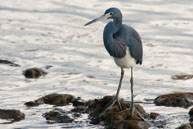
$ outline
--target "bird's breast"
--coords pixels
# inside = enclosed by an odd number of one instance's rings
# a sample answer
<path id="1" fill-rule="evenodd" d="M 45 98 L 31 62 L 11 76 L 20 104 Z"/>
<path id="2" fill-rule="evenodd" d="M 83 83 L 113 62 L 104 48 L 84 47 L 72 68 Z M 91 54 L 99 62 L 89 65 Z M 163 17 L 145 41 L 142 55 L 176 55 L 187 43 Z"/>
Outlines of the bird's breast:
<path id="1" fill-rule="evenodd" d="M 130 52 L 128 47 L 126 47 L 126 53 L 124 57 L 120 58 L 114 57 L 114 60 L 117 65 L 122 68 L 129 68 L 133 67 L 136 63 L 135 59 L 131 56 Z"/>

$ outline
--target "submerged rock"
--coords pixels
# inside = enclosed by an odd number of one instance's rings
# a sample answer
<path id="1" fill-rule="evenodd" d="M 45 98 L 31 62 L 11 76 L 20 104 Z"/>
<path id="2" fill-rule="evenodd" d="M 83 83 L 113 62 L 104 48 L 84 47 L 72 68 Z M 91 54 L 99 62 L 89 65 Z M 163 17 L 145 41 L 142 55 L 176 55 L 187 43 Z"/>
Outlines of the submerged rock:
<path id="1" fill-rule="evenodd" d="M 72 112 L 85 113 L 87 107 L 82 105 L 80 106 L 78 106 L 74 108 L 71 110 Z"/>
<path id="2" fill-rule="evenodd" d="M 44 75 L 44 76 L 48 73 L 43 70 L 39 68 L 31 68 L 26 70 L 23 72 L 23 75 L 27 78 L 39 78 L 39 77 Z"/>
<path id="3" fill-rule="evenodd" d="M 147 129 L 151 126 L 146 122 L 138 120 L 125 120 L 124 122 L 120 122 L 120 125 L 118 122 L 115 128 L 118 129 Z"/>
<path id="4" fill-rule="evenodd" d="M 6 64 L 10 66 L 19 67 L 21 65 L 19 65 L 7 60 L 1 60 L 0 58 L 0 64 Z"/>
<path id="5" fill-rule="evenodd" d="M 43 116 L 44 118 L 45 116 L 46 120 L 48 120 L 49 123 L 70 123 L 74 121 L 73 118 L 70 117 L 68 113 L 61 109 L 55 109 L 49 112 L 44 113 Z"/>
<path id="6" fill-rule="evenodd" d="M 40 104 L 49 104 L 57 106 L 64 106 L 70 104 L 71 104 L 75 107 L 72 110 L 67 112 L 61 109 L 55 109 L 49 112 L 44 113 L 43 115 L 49 123 L 67 123 L 76 122 L 83 113 L 88 113 L 89 115 L 90 123 L 92 124 L 96 124 L 103 123 L 106 129 L 138 129 L 148 129 L 152 124 L 153 123 L 155 127 L 156 126 L 161 124 L 154 124 L 152 119 L 156 119 L 156 117 L 160 115 L 156 113 L 151 113 L 150 115 L 146 113 L 142 106 L 138 105 L 140 104 L 135 104 L 135 108 L 133 116 L 133 119 L 131 119 L 131 115 L 130 111 L 131 103 L 123 100 L 121 98 L 120 103 L 123 110 L 121 112 L 119 109 L 117 103 L 115 103 L 112 107 L 107 110 L 106 109 L 112 102 L 114 98 L 113 96 L 106 96 L 101 99 L 90 100 L 85 102 L 85 101 L 68 94 L 51 94 L 40 98 L 36 100 L 25 103 L 28 106 L 36 106 Z M 149 120 L 151 119 L 152 123 L 148 122 L 146 121 Z M 144 119 L 148 119 L 146 120 L 144 122 Z"/>
<path id="7" fill-rule="evenodd" d="M 158 118 L 157 117 L 161 116 L 160 115 L 160 114 L 152 112 L 150 114 L 150 118 L 154 120 Z"/>
<path id="8" fill-rule="evenodd" d="M 85 105 L 85 101 L 83 100 L 79 97 L 78 97 L 72 101 L 73 106 L 76 106 L 74 107 L 79 106 L 84 106 Z"/>
<path id="9" fill-rule="evenodd" d="M 187 108 L 193 105 L 193 93 L 171 93 L 173 94 L 169 94 L 158 96 L 159 97 L 155 98 L 154 103 L 158 106 L 165 106 L 180 107 Z"/>
<path id="10" fill-rule="evenodd" d="M 193 122 L 193 108 L 191 108 L 189 112 L 190 118 L 189 120 L 192 122 Z"/>
<path id="11" fill-rule="evenodd" d="M 26 104 L 24 105 L 31 106 L 37 106 L 41 104 L 48 104 L 58 106 L 63 106 L 67 105 L 71 103 L 76 103 L 78 105 L 77 103 L 80 102 L 78 103 L 83 103 L 79 100 L 81 100 L 80 98 L 76 98 L 72 95 L 68 94 L 55 94 L 57 93 L 53 94 L 47 95 L 36 100 L 24 103 Z"/>
<path id="12" fill-rule="evenodd" d="M 8 109 L 0 109 L 0 118 L 3 119 L 7 119 L 11 120 L 11 122 L 19 121 L 24 119 L 25 118 L 25 114 L 19 111 L 20 110 Z"/>
<path id="13" fill-rule="evenodd" d="M 130 102 L 127 102 L 122 99 L 121 98 L 120 103 L 123 109 L 123 111 L 120 111 L 118 107 L 117 103 L 116 103 L 110 108 L 105 112 L 104 111 L 113 100 L 114 97 L 112 96 L 105 96 L 104 98 L 100 99 L 95 99 L 94 101 L 90 101 L 89 105 L 88 103 L 88 107 L 87 111 L 89 114 L 89 118 L 91 119 L 91 123 L 93 124 L 97 124 L 103 121 L 106 128 L 126 129 L 132 125 L 136 129 L 145 129 L 149 127 L 150 127 L 149 123 L 145 122 L 141 120 L 141 116 L 144 118 L 148 118 L 149 115 L 145 112 L 145 111 L 139 104 L 135 104 L 135 108 L 132 121 L 131 118 L 130 109 L 129 109 L 131 105 Z M 140 117 L 139 115 L 140 114 Z"/>
<path id="14" fill-rule="evenodd" d="M 193 77 L 193 75 L 175 75 L 171 77 L 173 80 L 185 80 L 192 79 Z"/>
<path id="15" fill-rule="evenodd" d="M 25 105 L 30 107 L 35 106 L 39 106 L 40 104 L 44 104 L 42 103 L 41 103 L 36 100 L 34 101 L 30 101 L 25 103 Z"/>
<path id="16" fill-rule="evenodd" d="M 177 128 L 178 129 L 193 129 L 193 122 L 185 124 L 184 124 Z"/>

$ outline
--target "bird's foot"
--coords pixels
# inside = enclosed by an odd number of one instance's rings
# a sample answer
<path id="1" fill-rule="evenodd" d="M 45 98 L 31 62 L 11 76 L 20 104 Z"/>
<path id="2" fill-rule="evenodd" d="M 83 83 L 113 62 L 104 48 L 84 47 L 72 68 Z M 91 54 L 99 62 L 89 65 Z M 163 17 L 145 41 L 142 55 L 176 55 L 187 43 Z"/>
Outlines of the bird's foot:
<path id="1" fill-rule="evenodd" d="M 138 117 L 138 119 L 145 121 L 146 121 L 144 117 L 142 115 L 135 107 L 134 105 L 133 107 L 127 108 L 121 111 L 122 112 L 124 112 L 128 110 L 130 111 L 130 117 L 131 121 L 132 119 L 136 119 L 136 114 Z M 135 114 L 135 115 L 134 116 L 134 114 Z"/>
<path id="2" fill-rule="evenodd" d="M 142 114 L 138 115 L 139 113 L 137 110 L 132 107 L 128 107 L 130 108 L 127 108 L 123 110 L 119 111 L 121 112 L 130 111 L 130 119 L 132 120 L 134 117 L 134 113 L 135 111 L 139 117 L 140 115 Z"/>
<path id="3" fill-rule="evenodd" d="M 113 107 L 116 102 L 117 102 L 118 106 L 120 111 L 122 111 L 122 108 L 119 100 L 116 96 L 112 101 L 110 101 L 104 111 L 102 113 L 101 112 L 99 116 L 103 116 L 107 111 L 108 110 Z"/>
<path id="4" fill-rule="evenodd" d="M 130 119 L 132 120 L 136 119 L 141 120 L 147 122 L 152 128 L 154 126 L 148 119 L 144 118 L 144 116 L 139 112 L 137 108 L 135 108 L 135 105 L 133 109 L 130 109 L 133 107 L 127 108 L 125 109 L 120 112 L 130 111 L 131 115 Z"/>
<path id="5" fill-rule="evenodd" d="M 110 105 L 105 109 L 107 110 L 113 107 L 113 106 L 117 101 L 117 104 L 119 108 L 120 111 L 122 111 L 122 108 L 118 97 L 116 97 L 109 103 Z"/>
<path id="6" fill-rule="evenodd" d="M 120 112 L 121 111 L 123 110 L 120 103 L 119 98 L 115 97 L 117 98 L 114 99 L 115 103 L 116 101 L 119 108 Z"/>
<path id="7" fill-rule="evenodd" d="M 131 113 L 131 119 L 133 119 L 133 116 L 135 108 L 134 102 L 132 105 L 131 103 L 131 110 L 130 115 Z"/>

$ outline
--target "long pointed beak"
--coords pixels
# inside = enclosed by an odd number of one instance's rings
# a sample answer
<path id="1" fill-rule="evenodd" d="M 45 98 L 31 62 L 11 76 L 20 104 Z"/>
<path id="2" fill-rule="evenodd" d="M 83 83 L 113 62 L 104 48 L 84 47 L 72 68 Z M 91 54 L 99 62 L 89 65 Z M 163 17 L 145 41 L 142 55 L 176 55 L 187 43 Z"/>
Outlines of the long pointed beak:
<path id="1" fill-rule="evenodd" d="M 86 26 L 90 24 L 94 23 L 98 21 L 102 21 L 107 19 L 109 17 L 107 15 L 103 15 L 85 24 L 84 26 Z"/>

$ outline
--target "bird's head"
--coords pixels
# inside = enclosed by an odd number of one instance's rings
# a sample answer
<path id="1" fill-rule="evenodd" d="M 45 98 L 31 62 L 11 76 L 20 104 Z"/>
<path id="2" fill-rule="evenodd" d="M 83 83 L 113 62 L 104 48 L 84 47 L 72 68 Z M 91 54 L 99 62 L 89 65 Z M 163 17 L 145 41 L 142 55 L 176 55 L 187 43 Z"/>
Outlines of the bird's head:
<path id="1" fill-rule="evenodd" d="M 114 21 L 118 18 L 122 18 L 122 14 L 120 10 L 117 8 L 111 8 L 107 9 L 103 15 L 85 24 L 85 26 L 93 23 L 98 21 L 102 21 L 108 19 L 113 19 Z"/>
<path id="2" fill-rule="evenodd" d="M 120 10 L 117 8 L 110 8 L 106 10 L 104 14 L 104 15 L 108 15 L 108 18 L 106 19 L 111 19 L 122 18 L 122 14 Z"/>

